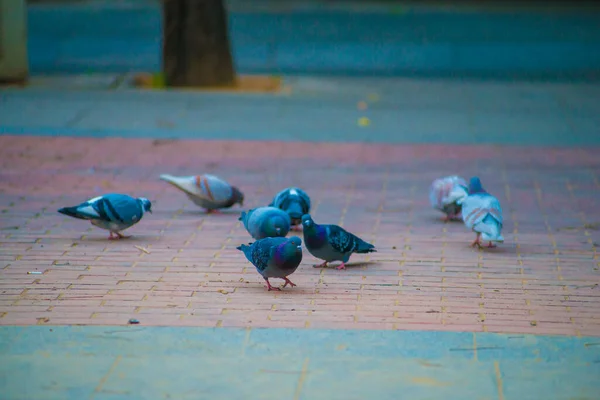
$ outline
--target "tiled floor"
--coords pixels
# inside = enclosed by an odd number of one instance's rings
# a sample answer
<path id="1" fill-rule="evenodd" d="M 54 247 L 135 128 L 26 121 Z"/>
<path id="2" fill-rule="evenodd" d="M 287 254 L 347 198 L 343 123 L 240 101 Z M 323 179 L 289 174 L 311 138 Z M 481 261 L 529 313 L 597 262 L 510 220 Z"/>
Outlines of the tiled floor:
<path id="1" fill-rule="evenodd" d="M 600 335 L 600 263 L 598 259 L 600 166 L 595 149 L 525 149 L 513 147 L 280 143 L 276 142 L 162 141 L 146 139 L 89 139 L 1 136 L 0 141 L 2 169 L 1 190 L 2 267 L 0 324 L 126 324 L 130 317 L 139 319 L 143 325 L 376 329 L 407 329 L 579 335 Z M 299 270 L 292 276 L 298 286 L 280 293 L 266 292 L 261 278 L 235 247 L 251 239 L 237 220 L 239 208 L 222 215 L 205 215 L 173 188 L 156 178 L 160 173 L 189 174 L 211 172 L 230 180 L 245 192 L 248 207 L 266 205 L 276 191 L 290 184 L 304 187 L 313 198 L 316 222 L 339 224 L 378 246 L 378 253 L 351 258 L 354 265 L 346 271 L 311 269 L 316 260 L 307 253 Z M 428 205 L 427 187 L 434 178 L 449 173 L 481 176 L 485 187 L 499 198 L 505 211 L 505 244 L 494 250 L 474 250 L 468 246 L 474 235 L 459 222 L 445 225 Z M 130 230 L 134 238 L 110 243 L 105 232 L 56 213 L 58 207 L 75 204 L 104 192 L 124 192 L 154 200 L 154 212 Z"/>

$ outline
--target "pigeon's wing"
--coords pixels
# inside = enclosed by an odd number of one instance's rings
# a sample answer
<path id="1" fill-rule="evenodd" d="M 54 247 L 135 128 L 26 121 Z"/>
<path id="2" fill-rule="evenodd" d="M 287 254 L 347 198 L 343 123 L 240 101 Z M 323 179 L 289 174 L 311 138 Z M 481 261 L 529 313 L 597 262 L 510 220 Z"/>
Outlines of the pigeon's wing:
<path id="1" fill-rule="evenodd" d="M 226 202 L 231 199 L 233 192 L 231 185 L 219 178 L 213 175 L 205 174 L 197 177 L 197 184 L 206 199 L 215 203 L 221 203 Z"/>
<path id="2" fill-rule="evenodd" d="M 98 199 L 91 204 L 95 211 L 100 215 L 102 220 L 122 224 L 127 224 L 136 222 L 140 220 L 143 214 L 143 210 L 137 200 L 127 195 L 119 194 L 107 194 Z"/>
<path id="3" fill-rule="evenodd" d="M 285 241 L 285 238 L 267 238 L 254 242 L 251 254 L 252 258 L 252 262 L 260 272 L 264 271 L 269 265 L 271 259 L 272 253 L 272 248 L 277 246 L 283 241 Z"/>
<path id="4" fill-rule="evenodd" d="M 335 251 L 344 254 L 351 253 L 356 249 L 358 240 L 356 236 L 348 232 L 342 228 L 336 225 L 326 225 L 327 238 L 328 242 Z"/>
<path id="5" fill-rule="evenodd" d="M 470 230 L 475 225 L 483 221 L 483 220 L 489 213 L 501 226 L 503 223 L 503 216 L 501 207 L 498 199 L 493 196 L 486 193 L 482 194 L 477 193 L 477 194 L 470 195 L 463 201 L 462 208 L 463 219 L 466 225 Z"/>

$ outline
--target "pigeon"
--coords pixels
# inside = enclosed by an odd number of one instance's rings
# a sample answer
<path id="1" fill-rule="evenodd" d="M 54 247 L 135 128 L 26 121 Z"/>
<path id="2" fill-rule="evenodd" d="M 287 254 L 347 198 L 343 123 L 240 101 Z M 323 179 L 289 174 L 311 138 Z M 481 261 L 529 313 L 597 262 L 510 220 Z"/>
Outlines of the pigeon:
<path id="1" fill-rule="evenodd" d="M 284 288 L 289 284 L 292 287 L 297 285 L 288 280 L 288 276 L 295 272 L 302 260 L 302 240 L 298 237 L 294 236 L 290 238 L 281 238 L 283 237 L 261 239 L 247 245 L 243 244 L 236 248 L 244 253 L 247 259 L 251 262 L 266 281 L 268 291 L 281 289 L 270 285 L 269 278 L 279 278 L 285 281 Z"/>
<path id="2" fill-rule="evenodd" d="M 208 213 L 216 212 L 218 209 L 229 208 L 238 203 L 243 207 L 244 195 L 240 190 L 221 179 L 213 175 L 208 174 L 195 176 L 176 177 L 168 174 L 161 174 L 160 179 L 166 181 L 184 192 L 189 198 L 193 202 L 197 205 L 206 209 Z"/>
<path id="3" fill-rule="evenodd" d="M 464 179 L 458 176 L 449 176 L 434 180 L 430 188 L 429 197 L 432 207 L 446 214 L 444 221 L 449 221 L 461 218 L 462 202 L 468 195 L 468 184 Z"/>
<path id="4" fill-rule="evenodd" d="M 281 191 L 275 195 L 270 205 L 268 206 L 276 207 L 288 213 L 291 219 L 292 230 L 298 230 L 301 225 L 301 221 L 302 215 L 310 213 L 311 203 L 310 198 L 306 192 L 299 188 L 295 187 L 290 187 Z"/>
<path id="5" fill-rule="evenodd" d="M 110 231 L 109 240 L 126 238 L 130 237 L 122 234 L 119 232 L 136 224 L 142 219 L 144 212 L 148 212 L 152 213 L 151 206 L 151 202 L 145 198 L 134 198 L 125 194 L 111 193 L 90 199 L 76 206 L 60 208 L 57 212 L 78 219 L 89 220 L 93 225 Z"/>
<path id="6" fill-rule="evenodd" d="M 504 238 L 501 234 L 503 223 L 503 216 L 501 207 L 498 199 L 484 190 L 478 177 L 471 177 L 469 185 L 469 195 L 462 203 L 462 214 L 463 220 L 466 226 L 477 234 L 476 238 L 472 245 L 481 248 L 481 239 L 489 242 L 487 246 L 491 248 L 496 247 L 492 242 L 503 242 Z"/>
<path id="7" fill-rule="evenodd" d="M 307 250 L 315 257 L 324 260 L 322 264 L 313 266 L 316 268 L 322 268 L 326 266 L 328 262 L 337 261 L 341 261 L 341 264 L 336 269 L 345 269 L 345 264 L 353 253 L 365 253 L 376 252 L 375 246 L 364 241 L 351 233 L 336 225 L 319 225 L 315 223 L 310 215 L 306 214 L 302 218 L 304 240 Z"/>
<path id="8" fill-rule="evenodd" d="M 257 240 L 269 237 L 285 237 L 290 230 L 290 217 L 286 212 L 274 207 L 259 207 L 242 213 L 238 220 L 242 221 L 246 229 L 253 238 Z"/>

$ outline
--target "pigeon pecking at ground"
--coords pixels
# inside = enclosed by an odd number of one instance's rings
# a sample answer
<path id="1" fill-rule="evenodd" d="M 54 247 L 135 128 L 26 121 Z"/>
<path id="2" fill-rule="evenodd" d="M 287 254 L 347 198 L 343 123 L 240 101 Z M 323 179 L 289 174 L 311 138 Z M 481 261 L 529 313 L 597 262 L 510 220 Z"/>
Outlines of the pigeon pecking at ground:
<path id="1" fill-rule="evenodd" d="M 276 207 L 286 212 L 291 217 L 292 230 L 298 230 L 301 225 L 301 219 L 303 214 L 309 214 L 311 207 L 311 200 L 307 193 L 301 189 L 296 187 L 290 187 L 281 191 L 275 195 L 270 205 L 268 206 Z"/>
<path id="2" fill-rule="evenodd" d="M 123 194 L 110 193 L 90 199 L 76 206 L 60 208 L 57 212 L 78 219 L 89 220 L 94 226 L 111 231 L 108 240 L 125 238 L 129 237 L 119 233 L 122 231 L 136 224 L 142 219 L 144 212 L 148 212 L 152 213 L 151 206 L 151 202 L 145 198 L 136 198 Z"/>
<path id="3" fill-rule="evenodd" d="M 444 219 L 445 221 L 449 221 L 461 218 L 462 202 L 468 195 L 468 184 L 464 179 L 458 176 L 449 176 L 434 180 L 430 188 L 429 197 L 432 207 L 442 212 L 446 215 Z"/>
<path id="4" fill-rule="evenodd" d="M 296 271 L 302 260 L 302 240 L 295 236 L 290 238 L 267 238 L 261 239 L 247 245 L 243 244 L 237 247 L 256 268 L 266 282 L 268 291 L 282 289 L 273 287 L 269 281 L 270 278 L 279 278 L 285 281 L 284 287 L 288 285 L 295 286 L 287 277 Z"/>
<path id="5" fill-rule="evenodd" d="M 278 208 L 272 207 L 261 207 L 242 212 L 238 220 L 243 222 L 244 226 L 250 235 L 256 240 L 268 237 L 285 237 L 290 230 L 290 218 L 288 214 Z"/>
<path id="6" fill-rule="evenodd" d="M 187 195 L 189 199 L 197 205 L 206 209 L 208 213 L 214 212 L 220 209 L 229 208 L 238 203 L 243 207 L 244 195 L 238 188 L 215 176 L 207 174 L 195 176 L 178 177 L 166 174 L 161 174 L 160 179 L 169 183 L 181 190 Z"/>

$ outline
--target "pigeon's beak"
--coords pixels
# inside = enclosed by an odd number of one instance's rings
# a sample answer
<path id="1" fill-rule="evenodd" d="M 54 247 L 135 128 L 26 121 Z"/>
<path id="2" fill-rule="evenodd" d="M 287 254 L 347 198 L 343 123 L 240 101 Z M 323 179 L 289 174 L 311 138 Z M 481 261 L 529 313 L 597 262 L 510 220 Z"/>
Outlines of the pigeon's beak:
<path id="1" fill-rule="evenodd" d="M 300 245 L 298 246 L 297 247 L 298 250 L 302 250 L 302 246 Z"/>

